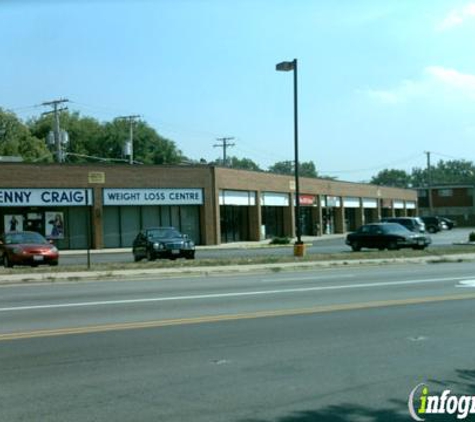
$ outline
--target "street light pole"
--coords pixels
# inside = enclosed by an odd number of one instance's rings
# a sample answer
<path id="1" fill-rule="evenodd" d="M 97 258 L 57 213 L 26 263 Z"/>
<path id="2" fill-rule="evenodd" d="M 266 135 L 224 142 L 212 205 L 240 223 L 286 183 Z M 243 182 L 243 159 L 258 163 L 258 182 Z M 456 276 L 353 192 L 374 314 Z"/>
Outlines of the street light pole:
<path id="1" fill-rule="evenodd" d="M 276 68 L 277 71 L 293 71 L 294 79 L 294 151 L 295 155 L 294 164 L 295 188 L 295 209 L 296 231 L 297 240 L 295 244 L 302 245 L 301 234 L 301 223 L 300 200 L 299 166 L 299 157 L 298 134 L 298 82 L 297 59 L 292 60 L 294 61 L 277 63 Z"/>

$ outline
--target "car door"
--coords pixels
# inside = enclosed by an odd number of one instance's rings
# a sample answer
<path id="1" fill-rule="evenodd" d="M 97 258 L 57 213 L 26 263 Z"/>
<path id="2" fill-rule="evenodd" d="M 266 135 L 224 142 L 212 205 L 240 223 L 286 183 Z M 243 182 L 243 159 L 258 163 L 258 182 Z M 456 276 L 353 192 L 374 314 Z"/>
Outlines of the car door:
<path id="1" fill-rule="evenodd" d="M 380 249 L 384 247 L 386 242 L 385 235 L 383 229 L 379 226 L 371 226 L 371 247 Z"/>
<path id="2" fill-rule="evenodd" d="M 358 237 L 357 239 L 361 247 L 372 247 L 368 245 L 372 244 L 371 243 L 371 227 L 373 226 L 364 225 L 366 226 L 362 226 L 358 232 Z"/>

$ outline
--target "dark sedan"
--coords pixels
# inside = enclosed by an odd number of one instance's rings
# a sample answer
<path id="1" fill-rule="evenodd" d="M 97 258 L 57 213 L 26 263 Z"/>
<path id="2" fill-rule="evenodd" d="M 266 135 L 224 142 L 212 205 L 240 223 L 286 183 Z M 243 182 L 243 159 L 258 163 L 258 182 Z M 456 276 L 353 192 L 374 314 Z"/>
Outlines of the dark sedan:
<path id="1" fill-rule="evenodd" d="M 174 259 L 178 258 L 195 259 L 195 246 L 193 241 L 189 239 L 186 234 L 182 234 L 173 227 L 155 227 L 143 230 L 137 235 L 133 243 L 133 251 L 134 261 L 139 261 L 145 258 L 150 261 L 160 258 Z"/>
<path id="2" fill-rule="evenodd" d="M 423 233 L 414 233 L 399 224 L 393 223 L 375 223 L 361 226 L 357 231 L 347 235 L 346 244 L 350 246 L 353 251 L 359 251 L 363 248 L 375 248 L 381 250 L 387 249 L 392 250 L 396 250 L 402 248 L 425 249 L 431 242 L 431 238 Z"/>
<path id="3" fill-rule="evenodd" d="M 58 265 L 59 253 L 57 248 L 37 232 L 12 232 L 5 234 L 0 237 L 0 255 L 3 261 L 4 267 L 12 267 L 15 265 L 28 265 L 32 266 L 45 265 Z"/>

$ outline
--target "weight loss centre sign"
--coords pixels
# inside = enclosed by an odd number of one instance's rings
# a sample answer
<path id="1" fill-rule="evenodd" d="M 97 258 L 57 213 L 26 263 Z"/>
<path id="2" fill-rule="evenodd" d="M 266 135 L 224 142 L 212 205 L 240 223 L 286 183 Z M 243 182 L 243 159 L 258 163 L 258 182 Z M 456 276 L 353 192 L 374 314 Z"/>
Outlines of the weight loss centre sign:
<path id="1" fill-rule="evenodd" d="M 103 204 L 106 205 L 203 205 L 203 194 L 202 189 L 170 189 L 103 189 Z"/>

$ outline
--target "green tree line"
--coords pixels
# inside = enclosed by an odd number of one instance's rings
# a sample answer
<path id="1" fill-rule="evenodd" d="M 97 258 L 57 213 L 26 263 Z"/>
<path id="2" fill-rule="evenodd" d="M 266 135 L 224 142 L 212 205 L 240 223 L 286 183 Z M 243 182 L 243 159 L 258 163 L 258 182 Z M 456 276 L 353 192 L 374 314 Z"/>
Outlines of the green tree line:
<path id="1" fill-rule="evenodd" d="M 431 185 L 444 184 L 475 184 L 475 164 L 471 161 L 462 159 L 460 160 L 441 160 L 431 167 L 429 172 L 429 168 L 413 168 L 411 172 L 407 172 L 403 170 L 395 169 L 386 169 L 373 176 L 370 183 L 380 185 L 403 188 L 420 187 Z"/>
<path id="2" fill-rule="evenodd" d="M 62 112 L 60 116 L 61 128 L 69 134 L 69 143 L 65 147 L 67 162 L 77 163 L 88 162 L 92 160 L 125 160 L 124 151 L 124 145 L 129 137 L 129 123 L 122 119 L 116 119 L 110 122 L 100 122 L 94 118 L 81 116 L 78 112 Z M 24 123 L 13 113 L 0 109 L 0 156 L 21 156 L 25 162 L 54 162 L 54 154 L 47 146 L 47 138 L 53 127 L 53 115 L 49 114 L 38 118 L 29 119 Z M 161 136 L 144 121 L 137 121 L 134 125 L 134 160 L 146 164 L 173 164 L 182 162 L 185 158 L 174 142 Z"/>

